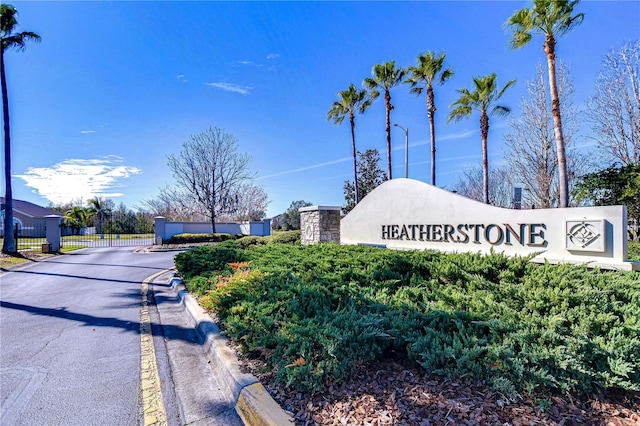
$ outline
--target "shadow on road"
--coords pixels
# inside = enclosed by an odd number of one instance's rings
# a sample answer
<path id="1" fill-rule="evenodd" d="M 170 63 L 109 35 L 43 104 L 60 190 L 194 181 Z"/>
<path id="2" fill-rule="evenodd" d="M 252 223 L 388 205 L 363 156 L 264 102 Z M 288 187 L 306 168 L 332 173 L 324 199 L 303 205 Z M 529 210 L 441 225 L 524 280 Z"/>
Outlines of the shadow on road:
<path id="1" fill-rule="evenodd" d="M 104 317 L 96 316 L 69 311 L 65 308 L 44 308 L 5 301 L 0 301 L 0 308 L 24 311 L 35 315 L 59 318 L 77 322 L 89 327 L 106 327 L 117 328 L 129 332 L 140 334 L 140 322 L 136 321 L 126 321 L 112 317 Z M 152 335 L 165 337 L 170 340 L 179 340 L 198 345 L 204 344 L 197 336 L 193 328 L 188 328 L 171 325 L 162 325 L 152 322 L 151 327 Z"/>
<path id="2" fill-rule="evenodd" d="M 151 270 L 160 271 L 166 269 L 162 267 L 156 267 L 133 265 L 128 265 L 105 263 L 83 263 L 69 262 L 53 260 L 48 260 L 47 263 L 64 264 L 74 265 L 79 266 L 108 266 L 128 268 L 143 269 L 147 269 Z"/>
<path id="3" fill-rule="evenodd" d="M 109 282 L 128 284 L 142 284 L 142 281 L 134 281 L 105 278 L 92 277 L 88 276 L 76 275 L 62 274 L 43 272 L 35 272 L 23 270 L 12 270 L 11 273 L 20 274 L 25 274 L 47 276 L 54 276 L 70 278 L 87 280 Z M 159 270 L 163 270 L 160 267 Z"/>

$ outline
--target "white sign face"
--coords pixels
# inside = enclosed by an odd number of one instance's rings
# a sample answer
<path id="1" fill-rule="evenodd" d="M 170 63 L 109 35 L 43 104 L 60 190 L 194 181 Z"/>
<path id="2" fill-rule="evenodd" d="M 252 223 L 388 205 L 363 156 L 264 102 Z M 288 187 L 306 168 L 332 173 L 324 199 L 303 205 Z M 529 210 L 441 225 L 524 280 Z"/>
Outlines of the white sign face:
<path id="1" fill-rule="evenodd" d="M 590 207 L 555 209 L 516 210 L 495 207 L 469 199 L 419 181 L 399 178 L 385 182 L 370 193 L 341 221 L 341 244 L 368 244 L 403 249 L 432 249 L 449 252 L 502 252 L 507 255 L 527 255 L 536 254 L 534 261 L 555 263 L 569 262 L 610 269 L 640 269 L 640 264 L 627 262 L 627 215 L 625 206 Z"/>

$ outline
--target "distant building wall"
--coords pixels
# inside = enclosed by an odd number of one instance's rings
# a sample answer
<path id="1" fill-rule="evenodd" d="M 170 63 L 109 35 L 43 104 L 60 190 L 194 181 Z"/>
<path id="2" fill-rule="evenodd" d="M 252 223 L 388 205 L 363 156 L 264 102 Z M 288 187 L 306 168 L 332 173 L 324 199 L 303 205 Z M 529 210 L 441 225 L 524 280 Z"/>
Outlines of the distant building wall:
<path id="1" fill-rule="evenodd" d="M 211 234 L 211 223 L 207 222 L 169 222 L 163 217 L 155 217 L 155 224 L 156 244 L 162 244 L 162 242 L 169 240 L 172 236 L 185 233 L 198 234 Z M 262 221 L 216 223 L 216 233 L 236 234 L 245 235 L 267 236 L 271 234 L 270 218 Z"/>

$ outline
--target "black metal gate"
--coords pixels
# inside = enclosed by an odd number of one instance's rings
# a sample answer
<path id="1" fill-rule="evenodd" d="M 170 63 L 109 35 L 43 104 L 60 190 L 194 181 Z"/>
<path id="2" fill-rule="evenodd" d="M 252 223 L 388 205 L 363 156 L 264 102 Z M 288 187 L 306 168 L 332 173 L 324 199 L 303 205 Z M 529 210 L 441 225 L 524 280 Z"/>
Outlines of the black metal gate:
<path id="1" fill-rule="evenodd" d="M 22 252 L 40 252 L 42 249 L 42 244 L 46 243 L 46 227 L 44 223 L 14 223 L 14 230 L 13 228 L 14 239 L 17 251 Z M 0 243 L 2 242 L 0 238 Z"/>
<path id="2" fill-rule="evenodd" d="M 91 247 L 129 247 L 152 245 L 154 240 L 154 221 L 152 216 L 146 213 L 122 212 L 115 212 L 103 213 L 91 216 L 82 227 L 62 224 L 62 247 L 67 249 Z"/>

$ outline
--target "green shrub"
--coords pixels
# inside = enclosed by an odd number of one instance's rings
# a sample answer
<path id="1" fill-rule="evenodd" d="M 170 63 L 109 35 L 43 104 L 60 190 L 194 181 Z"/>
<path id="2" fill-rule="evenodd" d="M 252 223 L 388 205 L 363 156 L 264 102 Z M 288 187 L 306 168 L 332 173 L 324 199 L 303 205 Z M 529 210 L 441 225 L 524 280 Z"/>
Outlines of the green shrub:
<path id="1" fill-rule="evenodd" d="M 215 242 L 219 242 L 237 239 L 241 237 L 241 235 L 231 234 L 196 234 L 185 233 L 172 236 L 167 242 L 169 244 L 188 244 L 192 243 Z"/>
<path id="2" fill-rule="evenodd" d="M 223 274 L 232 270 L 228 264 L 232 262 L 240 262 L 245 261 L 247 256 L 240 250 L 228 247 L 206 246 L 202 246 L 175 256 L 174 261 L 178 272 L 187 280 L 200 275 L 207 276 L 213 273 Z"/>
<path id="3" fill-rule="evenodd" d="M 294 244 L 301 245 L 301 230 L 293 230 L 295 231 L 277 232 L 272 234 L 269 239 L 268 244 Z"/>
<path id="4" fill-rule="evenodd" d="M 247 248 L 251 246 L 259 245 L 263 245 L 267 244 L 267 237 L 259 236 L 245 236 L 241 238 L 237 240 L 237 241 L 241 248 Z"/>
<path id="5" fill-rule="evenodd" d="M 604 272 L 571 265 L 535 265 L 526 258 L 508 258 L 498 254 L 484 255 L 382 250 L 377 248 L 323 244 L 310 246 L 264 243 L 265 239 L 245 237 L 239 240 L 201 248 L 176 256 L 176 264 L 183 275 L 188 276 L 194 292 L 206 293 L 203 302 L 208 309 L 216 310 L 228 333 L 246 352 L 261 353 L 280 380 L 293 387 L 306 390 L 320 389 L 349 375 L 354 366 L 379 358 L 390 348 L 422 365 L 427 371 L 452 377 L 466 377 L 483 380 L 499 392 L 514 394 L 539 389 L 581 393 L 613 388 L 640 391 L 640 274 L 629 272 Z"/>
<path id="6" fill-rule="evenodd" d="M 640 241 L 629 241 L 628 244 L 628 259 L 632 261 L 640 261 Z"/>

